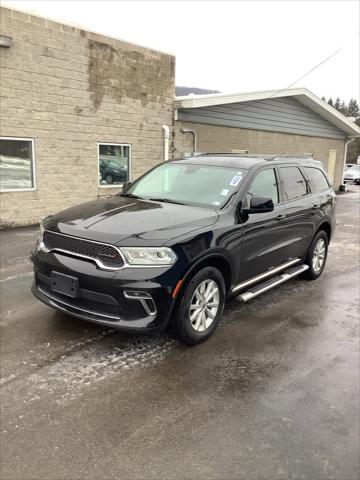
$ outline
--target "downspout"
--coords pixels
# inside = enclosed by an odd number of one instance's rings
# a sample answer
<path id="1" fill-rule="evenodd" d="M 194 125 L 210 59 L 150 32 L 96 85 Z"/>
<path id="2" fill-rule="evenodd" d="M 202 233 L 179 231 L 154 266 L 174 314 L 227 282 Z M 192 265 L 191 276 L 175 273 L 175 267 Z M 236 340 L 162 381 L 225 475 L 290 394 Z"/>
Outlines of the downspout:
<path id="1" fill-rule="evenodd" d="M 348 144 L 355 140 L 355 138 L 351 138 L 349 139 L 345 142 L 344 155 L 344 168 L 345 170 L 346 162 L 347 155 L 348 149 Z"/>
<path id="2" fill-rule="evenodd" d="M 179 130 L 183 133 L 191 133 L 193 136 L 193 152 L 191 153 L 195 154 L 197 151 L 197 139 L 196 132 L 194 130 L 190 129 L 181 128 L 183 129 Z"/>
<path id="3" fill-rule="evenodd" d="M 344 183 L 343 182 L 344 174 L 346 167 L 346 163 L 348 148 L 349 143 L 350 143 L 355 140 L 355 138 L 351 138 L 346 141 L 345 142 L 344 152 L 343 169 L 343 173 L 341 182 L 340 191 L 346 190 L 346 187 Z"/>
<path id="4" fill-rule="evenodd" d="M 168 126 L 166 125 L 162 125 L 162 129 L 164 130 L 164 161 L 167 161 L 169 158 L 169 148 L 170 134 L 170 130 Z"/>

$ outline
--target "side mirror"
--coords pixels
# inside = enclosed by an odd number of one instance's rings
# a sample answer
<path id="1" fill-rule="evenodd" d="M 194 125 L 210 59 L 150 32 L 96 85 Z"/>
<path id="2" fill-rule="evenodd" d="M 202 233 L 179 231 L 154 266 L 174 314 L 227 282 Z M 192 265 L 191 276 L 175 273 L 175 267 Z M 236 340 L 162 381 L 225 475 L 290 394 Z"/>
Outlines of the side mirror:
<path id="1" fill-rule="evenodd" d="M 124 191 L 131 183 L 131 181 L 127 181 L 123 183 L 122 188 Z"/>
<path id="2" fill-rule="evenodd" d="M 250 202 L 250 207 L 248 208 L 244 208 L 242 209 L 242 213 L 246 214 L 250 214 L 261 213 L 272 212 L 274 209 L 273 199 L 266 197 L 251 197 Z"/>

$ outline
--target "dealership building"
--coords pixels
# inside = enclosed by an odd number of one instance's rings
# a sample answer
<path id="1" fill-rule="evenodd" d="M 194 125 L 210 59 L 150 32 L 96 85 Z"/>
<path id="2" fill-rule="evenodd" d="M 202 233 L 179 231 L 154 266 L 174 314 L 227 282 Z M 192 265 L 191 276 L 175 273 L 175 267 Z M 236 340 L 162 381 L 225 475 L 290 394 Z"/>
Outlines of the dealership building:
<path id="1" fill-rule="evenodd" d="M 22 225 L 36 223 L 42 217 L 75 204 L 118 192 L 122 182 L 136 178 L 163 159 L 173 134 L 174 116 L 174 84 L 175 60 L 173 56 L 14 10 L 1 8 L 0 52 L 1 60 L 0 85 L 0 129 L 1 221 L 3 226 Z"/>
<path id="2" fill-rule="evenodd" d="M 259 154 L 285 154 L 308 155 L 322 162 L 336 190 L 342 182 L 347 143 L 360 134 L 360 130 L 357 125 L 306 89 L 302 88 L 277 91 L 266 91 L 236 94 L 216 94 L 196 96 L 177 97 L 175 103 L 176 112 L 175 145 L 179 155 L 192 150 L 195 141 L 196 150 L 206 152 L 225 152 Z"/>
<path id="3" fill-rule="evenodd" d="M 261 154 L 308 154 L 323 162 L 336 189 L 341 183 L 347 142 L 360 134 L 360 129 L 352 122 L 307 90 L 299 89 L 231 95 L 221 94 L 181 97 L 175 98 L 175 57 L 170 55 L 15 10 L 0 8 L 0 184 L 1 226 L 29 225 L 52 213 L 78 203 L 117 193 L 124 182 L 133 180 L 153 166 L 169 158 L 180 158 L 195 151 Z"/>

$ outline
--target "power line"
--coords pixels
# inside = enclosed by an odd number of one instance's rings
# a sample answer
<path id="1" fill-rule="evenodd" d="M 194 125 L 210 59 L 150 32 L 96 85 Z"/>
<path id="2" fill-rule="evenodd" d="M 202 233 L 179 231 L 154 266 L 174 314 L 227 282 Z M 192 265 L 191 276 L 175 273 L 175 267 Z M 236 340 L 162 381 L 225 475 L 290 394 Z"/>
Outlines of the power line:
<path id="1" fill-rule="evenodd" d="M 342 50 L 343 50 L 343 46 L 334 52 L 329 56 L 323 60 L 318 64 L 312 68 L 310 70 L 290 84 L 286 87 L 275 92 L 268 98 L 270 98 L 286 90 L 287 90 L 314 71 L 322 65 L 328 61 L 336 55 Z"/>
<path id="2" fill-rule="evenodd" d="M 267 100 L 272 98 L 280 93 L 285 91 L 287 90 L 314 71 L 328 61 L 340 52 L 345 47 L 341 47 L 338 49 L 329 56 L 327 57 L 318 64 L 316 65 L 303 75 L 290 84 L 286 87 L 275 91 L 275 92 L 270 95 L 266 97 L 261 99 L 262 100 Z M 249 103 L 251 104 L 256 102 L 258 100 L 251 100 Z"/>

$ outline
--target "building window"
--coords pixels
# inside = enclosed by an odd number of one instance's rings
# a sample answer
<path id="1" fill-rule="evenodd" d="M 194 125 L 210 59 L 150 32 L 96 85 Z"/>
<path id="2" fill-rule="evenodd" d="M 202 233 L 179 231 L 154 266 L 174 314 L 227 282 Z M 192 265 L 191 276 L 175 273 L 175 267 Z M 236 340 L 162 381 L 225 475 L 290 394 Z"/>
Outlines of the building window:
<path id="1" fill-rule="evenodd" d="M 100 143 L 102 144 L 98 144 L 98 157 L 99 179 L 99 186 L 103 187 L 108 186 L 122 185 L 124 183 L 130 180 L 131 156 L 131 145 L 126 144 Z"/>
<path id="2" fill-rule="evenodd" d="M 0 191 L 14 191 L 35 190 L 35 170 L 34 147 L 34 139 L 22 138 L 0 137 Z"/>

